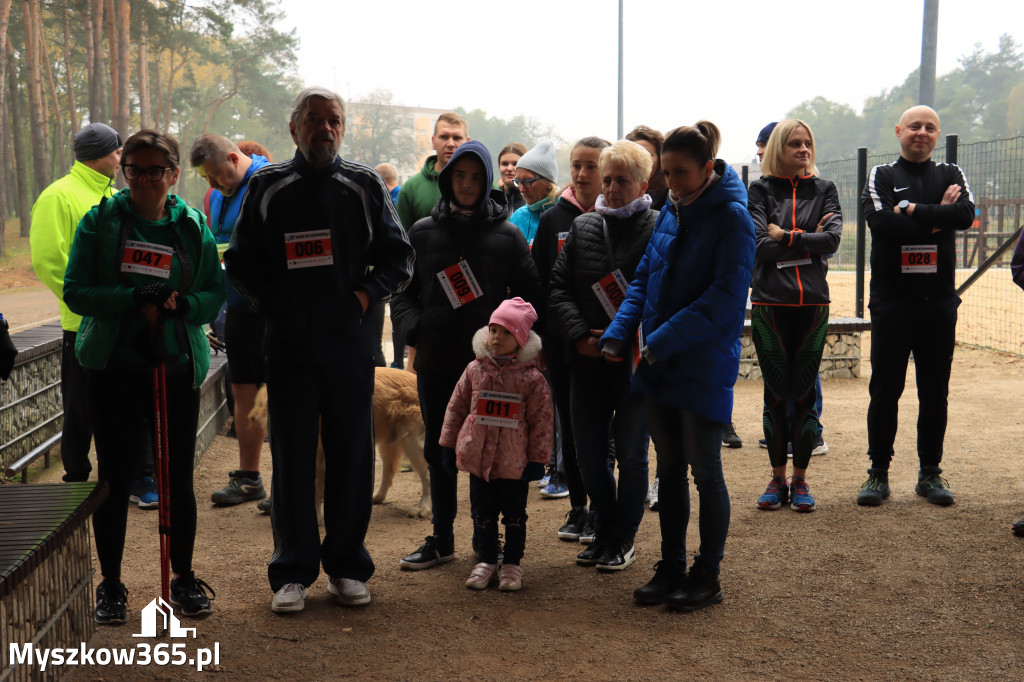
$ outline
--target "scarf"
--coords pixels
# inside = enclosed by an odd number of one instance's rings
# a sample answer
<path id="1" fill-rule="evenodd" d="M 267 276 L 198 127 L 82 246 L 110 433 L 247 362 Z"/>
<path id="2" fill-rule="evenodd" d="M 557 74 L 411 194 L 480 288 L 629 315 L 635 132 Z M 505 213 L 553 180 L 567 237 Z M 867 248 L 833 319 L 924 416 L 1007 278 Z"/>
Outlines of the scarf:
<path id="1" fill-rule="evenodd" d="M 619 208 L 611 209 L 605 203 L 604 194 L 598 196 L 595 206 L 595 211 L 603 215 L 609 216 L 624 220 L 637 213 L 641 212 L 650 208 L 653 202 L 652 198 L 647 193 L 626 205 Z"/>

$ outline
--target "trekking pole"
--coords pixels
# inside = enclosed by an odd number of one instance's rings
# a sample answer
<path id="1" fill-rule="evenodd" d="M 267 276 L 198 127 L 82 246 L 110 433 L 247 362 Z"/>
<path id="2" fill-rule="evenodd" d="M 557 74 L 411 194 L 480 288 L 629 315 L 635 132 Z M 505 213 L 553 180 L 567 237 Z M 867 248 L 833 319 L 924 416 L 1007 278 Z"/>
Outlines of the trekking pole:
<path id="1" fill-rule="evenodd" d="M 154 404 L 154 417 L 153 424 L 156 485 L 158 493 L 158 524 L 160 543 L 161 581 L 161 595 L 165 603 L 169 603 L 170 565 L 170 535 L 169 476 L 169 455 L 167 421 L 167 398 L 165 365 L 162 355 L 153 370 Z M 156 325 L 156 333 L 162 339 L 163 325 Z"/>

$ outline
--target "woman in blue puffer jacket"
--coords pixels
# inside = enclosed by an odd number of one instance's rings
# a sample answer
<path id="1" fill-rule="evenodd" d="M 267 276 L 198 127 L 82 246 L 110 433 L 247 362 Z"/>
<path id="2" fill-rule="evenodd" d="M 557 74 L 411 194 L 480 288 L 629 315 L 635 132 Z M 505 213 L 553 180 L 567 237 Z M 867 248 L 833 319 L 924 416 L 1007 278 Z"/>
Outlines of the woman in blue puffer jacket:
<path id="1" fill-rule="evenodd" d="M 634 592 L 635 601 L 646 604 L 666 603 L 670 608 L 691 611 L 722 601 L 718 576 L 729 525 L 730 505 L 721 465 L 722 424 L 730 421 L 746 302 L 754 258 L 754 225 L 746 209 L 747 193 L 735 170 L 715 157 L 720 141 L 719 128 L 706 120 L 670 131 L 661 150 L 661 163 L 671 193 L 623 303 L 601 340 L 606 359 L 619 360 L 639 330 L 641 355 L 633 380 L 643 393 L 648 424 L 657 452 L 660 483 L 659 510 L 663 558 L 656 564 L 654 579 Z M 687 576 L 685 540 L 690 508 L 687 466 L 691 468 L 700 499 L 700 549 Z"/>

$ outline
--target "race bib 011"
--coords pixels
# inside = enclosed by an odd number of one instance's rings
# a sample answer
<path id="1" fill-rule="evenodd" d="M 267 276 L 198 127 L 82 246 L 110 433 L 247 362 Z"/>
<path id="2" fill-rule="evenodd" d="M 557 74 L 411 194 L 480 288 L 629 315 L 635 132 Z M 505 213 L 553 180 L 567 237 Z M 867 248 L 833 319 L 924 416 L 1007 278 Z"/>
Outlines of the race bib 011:
<path id="1" fill-rule="evenodd" d="M 163 279 L 169 279 L 174 250 L 170 247 L 152 243 L 136 241 L 126 241 L 120 269 L 121 272 L 149 275 Z"/>
<path id="2" fill-rule="evenodd" d="M 447 297 L 453 309 L 457 309 L 476 299 L 482 297 L 483 293 L 467 261 L 462 261 L 437 273 L 438 278 Z"/>
<path id="3" fill-rule="evenodd" d="M 937 273 L 937 245 L 902 245 L 901 250 L 901 273 L 908 274 Z"/>
<path id="4" fill-rule="evenodd" d="M 616 269 L 592 285 L 592 289 L 610 319 L 614 318 L 619 307 L 625 299 L 628 285 L 620 269 Z"/>
<path id="5" fill-rule="evenodd" d="M 505 428 L 518 428 L 522 398 L 521 394 L 487 391 L 480 391 L 475 409 L 476 423 Z"/>
<path id="6" fill-rule="evenodd" d="M 333 264 L 333 248 L 331 235 L 329 230 L 317 230 L 311 231 L 285 234 L 286 264 L 288 269 L 295 269 L 326 266 Z"/>

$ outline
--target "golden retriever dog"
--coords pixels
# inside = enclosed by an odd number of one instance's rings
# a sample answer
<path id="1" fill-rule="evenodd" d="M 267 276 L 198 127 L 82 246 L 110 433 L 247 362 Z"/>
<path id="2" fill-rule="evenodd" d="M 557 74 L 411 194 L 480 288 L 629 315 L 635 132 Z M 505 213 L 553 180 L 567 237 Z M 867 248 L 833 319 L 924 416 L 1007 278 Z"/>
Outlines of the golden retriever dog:
<path id="1" fill-rule="evenodd" d="M 377 491 L 371 500 L 375 504 L 383 504 L 404 455 L 421 480 L 421 498 L 417 506 L 408 512 L 410 517 L 429 518 L 431 510 L 428 467 L 423 455 L 424 427 L 420 411 L 415 374 L 394 368 L 377 367 L 375 371 L 375 382 L 373 407 L 375 446 L 382 463 L 382 478 Z M 318 436 L 317 447 L 315 501 L 319 523 L 323 523 L 322 508 L 324 493 L 324 455 L 322 443 Z M 261 422 L 266 429 L 268 420 L 268 403 L 266 387 L 262 386 L 257 394 L 254 407 L 249 416 L 251 420 Z"/>

